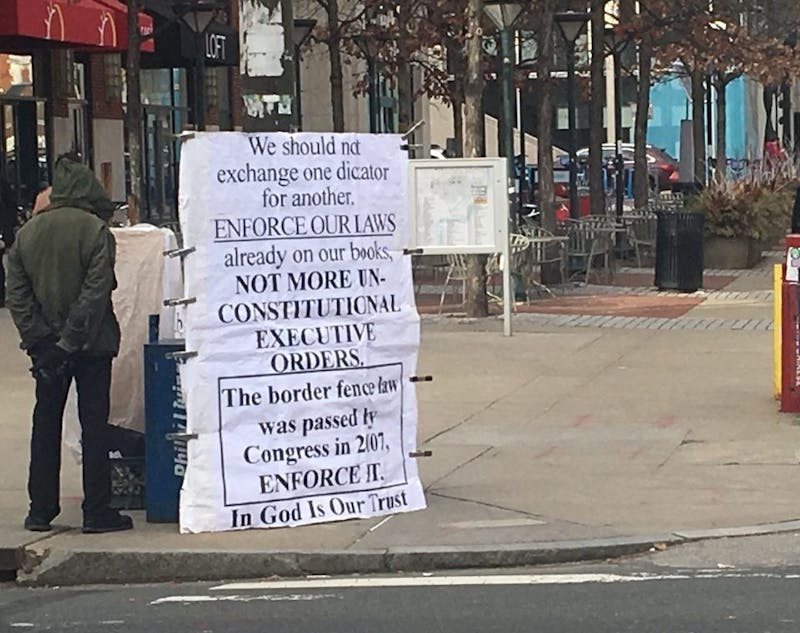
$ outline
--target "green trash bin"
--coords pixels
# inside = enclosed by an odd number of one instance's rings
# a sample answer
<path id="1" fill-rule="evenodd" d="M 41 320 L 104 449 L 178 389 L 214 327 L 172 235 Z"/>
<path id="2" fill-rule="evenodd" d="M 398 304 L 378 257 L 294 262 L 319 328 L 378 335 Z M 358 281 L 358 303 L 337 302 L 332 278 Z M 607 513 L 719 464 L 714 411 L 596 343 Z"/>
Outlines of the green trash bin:
<path id="1" fill-rule="evenodd" d="M 685 292 L 693 292 L 701 288 L 703 284 L 704 255 L 703 251 L 704 213 L 677 211 L 662 211 L 657 213 L 655 285 L 659 290 L 677 290 Z"/>

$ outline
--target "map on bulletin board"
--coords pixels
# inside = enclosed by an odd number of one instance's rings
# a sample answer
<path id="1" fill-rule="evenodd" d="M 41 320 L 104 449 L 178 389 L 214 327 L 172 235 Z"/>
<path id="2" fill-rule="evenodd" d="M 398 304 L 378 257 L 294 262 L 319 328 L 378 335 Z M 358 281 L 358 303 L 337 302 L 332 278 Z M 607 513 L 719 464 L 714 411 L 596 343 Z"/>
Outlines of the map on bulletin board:
<path id="1" fill-rule="evenodd" d="M 410 162 L 410 184 L 409 188 L 411 249 L 420 249 L 427 254 L 466 253 L 497 253 L 503 251 L 502 245 L 507 229 L 508 209 L 506 163 L 504 158 L 482 158 L 476 159 L 416 160 Z"/>

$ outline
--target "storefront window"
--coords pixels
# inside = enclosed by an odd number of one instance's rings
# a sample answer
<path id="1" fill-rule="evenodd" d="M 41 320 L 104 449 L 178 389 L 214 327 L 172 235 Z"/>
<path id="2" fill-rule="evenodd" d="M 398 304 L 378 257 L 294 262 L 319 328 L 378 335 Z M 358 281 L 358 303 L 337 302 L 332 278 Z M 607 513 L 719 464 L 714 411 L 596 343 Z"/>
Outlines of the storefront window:
<path id="1" fill-rule="evenodd" d="M 2 109 L 3 139 L 4 176 L 7 182 L 14 182 L 17 180 L 15 167 L 16 163 L 15 156 L 15 135 L 14 131 L 15 123 L 13 108 L 11 105 L 4 105 Z"/>
<path id="2" fill-rule="evenodd" d="M 0 53 L 0 95 L 11 97 L 25 96 L 29 97 L 33 95 L 33 73 L 32 58 L 29 56 Z"/>
<path id="3" fill-rule="evenodd" d="M 177 217 L 177 169 L 180 145 L 177 135 L 182 129 L 187 117 L 185 104 L 186 86 L 186 71 L 182 69 L 151 69 L 142 71 L 140 76 L 142 100 L 144 107 L 144 143 L 143 150 L 144 170 L 143 177 L 144 183 L 142 216 L 146 221 L 157 224 L 173 223 Z"/>
<path id="4" fill-rule="evenodd" d="M 140 79 L 142 102 L 147 105 L 159 105 L 177 107 L 181 107 L 184 93 L 183 86 L 185 71 L 169 69 L 148 69 L 141 72 Z"/>

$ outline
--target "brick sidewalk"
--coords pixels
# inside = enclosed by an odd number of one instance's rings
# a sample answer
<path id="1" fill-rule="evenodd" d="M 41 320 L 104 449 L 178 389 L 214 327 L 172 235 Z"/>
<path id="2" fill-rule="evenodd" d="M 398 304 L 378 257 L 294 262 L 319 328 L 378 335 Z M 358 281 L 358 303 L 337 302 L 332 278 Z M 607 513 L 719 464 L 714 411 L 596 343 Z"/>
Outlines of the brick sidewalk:
<path id="1" fill-rule="evenodd" d="M 660 291 L 652 285 L 654 274 L 652 269 L 622 267 L 608 283 L 581 284 L 577 283 L 554 287 L 555 297 L 541 293 L 529 302 L 517 302 L 514 309 L 518 315 L 577 315 L 592 317 L 583 320 L 567 319 L 539 318 L 537 322 L 553 325 L 577 324 L 604 327 L 632 326 L 632 319 L 638 318 L 636 327 L 641 327 L 644 319 L 650 319 L 644 327 L 667 327 L 654 325 L 652 319 L 665 320 L 682 319 L 680 323 L 669 326 L 678 329 L 718 329 L 769 329 L 772 319 L 712 319 L 706 324 L 704 319 L 684 319 L 690 312 L 711 298 L 714 302 L 727 301 L 750 302 L 757 304 L 772 303 L 771 276 L 772 257 L 764 260 L 756 268 L 747 270 L 705 270 L 703 289 L 692 293 Z M 423 315 L 435 315 L 440 313 L 439 303 L 444 280 L 428 277 L 421 280 L 416 297 L 418 310 Z M 445 303 L 441 310 L 442 315 L 463 315 L 460 282 L 451 282 L 445 295 Z M 502 314 L 502 306 L 496 301 L 490 301 L 490 313 L 496 316 Z M 500 279 L 491 279 L 490 286 L 497 293 L 503 284 Z M 743 283 L 747 290 L 732 289 L 739 283 Z"/>

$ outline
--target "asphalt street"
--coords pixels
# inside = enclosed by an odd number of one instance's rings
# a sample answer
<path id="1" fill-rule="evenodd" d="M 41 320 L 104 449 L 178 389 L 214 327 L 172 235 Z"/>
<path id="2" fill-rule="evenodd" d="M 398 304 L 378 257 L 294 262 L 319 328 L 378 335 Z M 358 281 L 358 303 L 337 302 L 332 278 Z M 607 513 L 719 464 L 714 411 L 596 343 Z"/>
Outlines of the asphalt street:
<path id="1" fill-rule="evenodd" d="M 473 572 L 457 575 L 327 578 L 215 585 L 206 583 L 126 587 L 96 587 L 80 589 L 23 589 L 9 586 L 0 591 L 0 631 L 41 631 L 95 633 L 161 632 L 224 633 L 290 633 L 309 632 L 346 633 L 374 631 L 385 633 L 429 632 L 433 633 L 496 632 L 594 633 L 653 632 L 795 633 L 800 627 L 800 606 L 796 599 L 800 578 L 800 568 L 714 569 L 660 569 L 650 566 L 648 571 L 608 566 L 577 566 L 554 570 L 522 570 L 501 574 Z"/>

